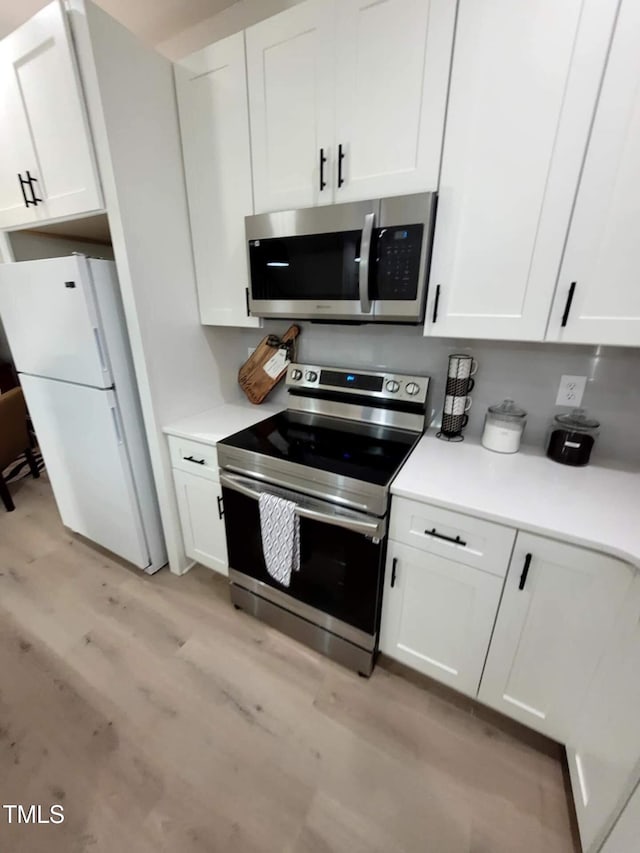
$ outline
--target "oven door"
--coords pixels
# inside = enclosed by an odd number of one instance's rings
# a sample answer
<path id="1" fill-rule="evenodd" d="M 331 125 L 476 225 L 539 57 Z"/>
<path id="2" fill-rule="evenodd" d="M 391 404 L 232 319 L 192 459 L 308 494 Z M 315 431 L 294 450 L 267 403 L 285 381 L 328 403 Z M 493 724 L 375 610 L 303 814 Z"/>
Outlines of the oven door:
<path id="1" fill-rule="evenodd" d="M 384 564 L 386 520 L 339 508 L 329 503 L 309 498 L 301 494 L 257 482 L 249 478 L 223 472 L 220 477 L 222 489 L 231 581 L 325 629 L 368 650 L 376 648 Z M 285 587 L 268 574 L 263 553 L 258 500 L 262 491 L 295 501 L 300 522 L 300 570 L 292 573 L 290 587 Z"/>

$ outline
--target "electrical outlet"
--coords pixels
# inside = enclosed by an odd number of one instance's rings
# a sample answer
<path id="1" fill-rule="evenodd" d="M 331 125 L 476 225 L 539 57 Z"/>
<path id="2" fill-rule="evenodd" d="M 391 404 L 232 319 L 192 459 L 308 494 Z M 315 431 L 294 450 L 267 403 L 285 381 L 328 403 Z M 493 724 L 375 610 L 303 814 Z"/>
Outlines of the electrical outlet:
<path id="1" fill-rule="evenodd" d="M 555 405 L 562 406 L 579 407 L 581 404 L 586 385 L 587 378 L 583 376 L 563 375 L 562 374 Z"/>

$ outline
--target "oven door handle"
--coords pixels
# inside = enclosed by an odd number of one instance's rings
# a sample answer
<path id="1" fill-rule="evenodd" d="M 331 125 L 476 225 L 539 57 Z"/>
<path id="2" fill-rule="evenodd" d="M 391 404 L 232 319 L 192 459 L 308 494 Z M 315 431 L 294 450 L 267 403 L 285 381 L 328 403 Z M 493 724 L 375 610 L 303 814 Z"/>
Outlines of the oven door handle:
<path id="1" fill-rule="evenodd" d="M 361 313 L 368 314 L 371 310 L 371 303 L 369 291 L 369 273 L 371 249 L 372 236 L 375 223 L 375 212 L 365 214 L 365 222 L 362 233 L 360 252 L 359 273 L 359 294 Z"/>
<path id="2" fill-rule="evenodd" d="M 384 519 L 370 521 L 342 512 L 327 512 L 319 510 L 300 504 L 296 504 L 295 511 L 299 517 L 316 521 L 347 529 L 378 541 L 384 537 L 386 531 Z M 271 492 L 269 488 L 259 489 L 252 488 L 245 479 L 224 473 L 220 473 L 219 480 L 221 485 L 258 501 L 261 493 L 272 493 L 277 495 L 277 490 Z"/>

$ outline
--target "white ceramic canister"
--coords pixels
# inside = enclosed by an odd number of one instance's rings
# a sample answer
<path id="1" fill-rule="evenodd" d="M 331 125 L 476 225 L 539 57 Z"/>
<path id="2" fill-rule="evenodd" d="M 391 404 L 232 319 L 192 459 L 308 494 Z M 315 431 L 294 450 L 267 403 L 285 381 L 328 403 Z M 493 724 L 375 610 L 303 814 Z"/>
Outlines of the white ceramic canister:
<path id="1" fill-rule="evenodd" d="M 521 439 L 525 426 L 527 413 L 516 405 L 513 400 L 506 399 L 502 402 L 489 407 L 485 418 L 485 422 L 481 445 L 490 450 L 501 453 L 514 453 L 519 450 Z"/>

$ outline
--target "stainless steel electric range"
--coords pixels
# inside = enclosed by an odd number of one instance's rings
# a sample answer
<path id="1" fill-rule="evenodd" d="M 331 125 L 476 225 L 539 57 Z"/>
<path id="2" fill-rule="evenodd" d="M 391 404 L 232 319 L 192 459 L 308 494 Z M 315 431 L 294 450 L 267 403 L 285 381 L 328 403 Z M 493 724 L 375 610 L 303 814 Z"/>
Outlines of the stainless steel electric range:
<path id="1" fill-rule="evenodd" d="M 230 571 L 232 603 L 358 672 L 370 675 L 377 652 L 385 557 L 390 485 L 424 431 L 428 377 L 291 364 L 287 370 L 288 409 L 219 442 L 218 451 Z M 300 520 L 300 569 L 292 574 L 290 586 L 286 588 L 268 574 L 264 560 L 258 500 L 264 491 L 293 501 Z"/>

